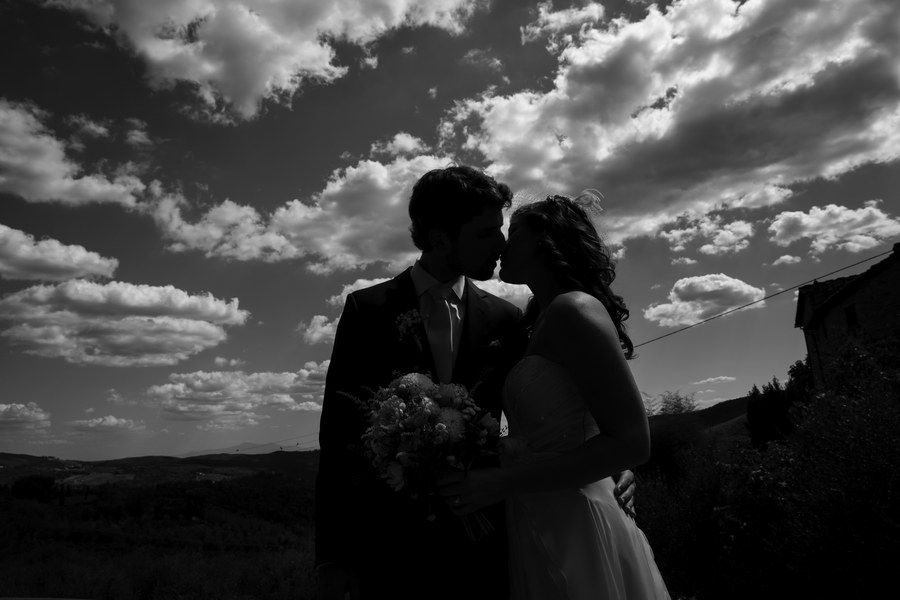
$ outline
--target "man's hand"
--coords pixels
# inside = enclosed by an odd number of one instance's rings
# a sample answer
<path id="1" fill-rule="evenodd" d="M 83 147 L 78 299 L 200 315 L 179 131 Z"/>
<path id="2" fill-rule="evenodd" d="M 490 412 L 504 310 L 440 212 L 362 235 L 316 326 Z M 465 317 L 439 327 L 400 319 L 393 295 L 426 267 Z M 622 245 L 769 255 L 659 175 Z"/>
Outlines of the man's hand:
<path id="1" fill-rule="evenodd" d="M 360 597 L 358 579 L 355 572 L 343 566 L 333 563 L 328 563 L 317 567 L 317 600 L 359 600 Z"/>
<path id="2" fill-rule="evenodd" d="M 614 492 L 616 499 L 623 510 L 634 519 L 636 515 L 634 503 L 634 497 L 636 490 L 636 484 L 633 472 L 629 470 L 625 470 L 613 477 L 616 484 Z"/>
<path id="3" fill-rule="evenodd" d="M 502 483 L 502 470 L 497 468 L 471 470 L 466 473 L 459 471 L 453 471 L 443 476 L 438 479 L 438 492 L 453 513 L 460 516 L 472 513 L 478 510 L 502 501 L 505 497 L 504 489 Z"/>

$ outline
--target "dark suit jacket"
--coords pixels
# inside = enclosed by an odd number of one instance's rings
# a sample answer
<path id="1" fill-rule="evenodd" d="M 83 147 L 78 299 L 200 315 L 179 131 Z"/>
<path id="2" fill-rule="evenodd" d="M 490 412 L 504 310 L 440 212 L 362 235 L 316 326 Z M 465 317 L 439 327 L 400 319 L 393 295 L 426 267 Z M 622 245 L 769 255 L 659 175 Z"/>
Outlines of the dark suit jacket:
<path id="1" fill-rule="evenodd" d="M 429 373 L 435 380 L 435 369 L 423 324 L 402 336 L 397 319 L 420 308 L 409 268 L 393 280 L 349 294 L 339 323 L 326 381 L 319 436 L 321 451 L 316 487 L 316 565 L 335 561 L 355 569 L 360 574 L 363 593 L 367 598 L 453 598 L 463 594 L 469 598 L 504 598 L 507 578 L 504 517 L 501 506 L 492 507 L 488 515 L 497 531 L 476 543 L 466 537 L 460 518 L 452 515 L 438 497 L 429 500 L 438 519 L 427 521 L 429 498 L 410 499 L 406 493 L 392 491 L 383 480 L 377 478 L 359 442 L 368 424 L 352 397 L 364 399 L 397 376 L 411 372 Z M 452 380 L 471 389 L 477 403 L 500 418 L 502 383 L 512 363 L 520 357 L 522 338 L 517 325 L 522 313 L 515 306 L 482 290 L 467 280 L 463 337 Z"/>

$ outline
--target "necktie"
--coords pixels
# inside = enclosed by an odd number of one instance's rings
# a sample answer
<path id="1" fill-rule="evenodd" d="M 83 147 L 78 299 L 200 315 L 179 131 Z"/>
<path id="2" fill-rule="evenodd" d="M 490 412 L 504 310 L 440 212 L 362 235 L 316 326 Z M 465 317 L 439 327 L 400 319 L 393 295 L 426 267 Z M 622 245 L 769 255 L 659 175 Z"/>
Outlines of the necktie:
<path id="1" fill-rule="evenodd" d="M 428 333 L 438 377 L 441 383 L 450 383 L 452 376 L 456 350 L 454 341 L 460 325 L 459 313 L 456 304 L 458 300 L 456 294 L 451 287 L 443 284 L 432 286 L 429 291 L 433 302 L 428 321 Z"/>

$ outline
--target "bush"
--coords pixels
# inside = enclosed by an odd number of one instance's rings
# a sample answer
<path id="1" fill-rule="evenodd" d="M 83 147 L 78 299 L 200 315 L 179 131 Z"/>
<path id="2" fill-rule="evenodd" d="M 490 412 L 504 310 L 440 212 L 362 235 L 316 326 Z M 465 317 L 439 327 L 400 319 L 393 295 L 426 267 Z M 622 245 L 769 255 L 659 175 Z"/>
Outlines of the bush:
<path id="1" fill-rule="evenodd" d="M 896 442 L 900 426 L 900 380 L 897 369 L 856 349 L 850 349 L 838 365 L 840 387 L 809 396 L 805 403 L 794 400 L 790 416 L 794 428 L 780 439 L 758 446 L 748 445 L 725 453 L 708 439 L 678 457 L 680 477 L 665 479 L 651 475 L 641 479 L 638 492 L 639 522 L 649 538 L 672 595 L 708 599 L 827 597 L 856 598 L 878 597 L 876 590 L 893 585 L 892 567 L 900 551 L 900 446 Z"/>

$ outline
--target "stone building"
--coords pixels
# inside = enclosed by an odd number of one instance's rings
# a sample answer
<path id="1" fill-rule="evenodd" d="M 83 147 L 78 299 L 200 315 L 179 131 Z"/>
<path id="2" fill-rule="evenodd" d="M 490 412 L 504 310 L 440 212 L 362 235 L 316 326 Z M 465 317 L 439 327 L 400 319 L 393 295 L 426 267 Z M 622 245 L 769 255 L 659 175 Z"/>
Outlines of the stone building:
<path id="1" fill-rule="evenodd" d="M 795 326 L 803 330 L 811 369 L 816 385 L 820 388 L 829 384 L 829 363 L 839 356 L 842 351 L 850 345 L 877 352 L 891 352 L 895 358 L 900 352 L 900 243 L 895 243 L 891 254 L 862 273 L 806 285 L 799 289 Z"/>

